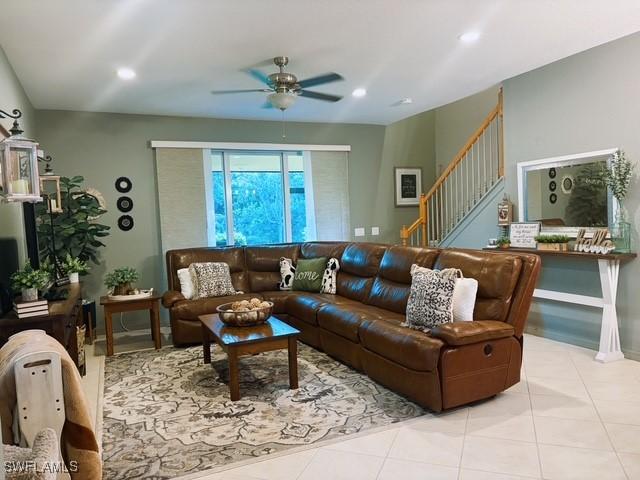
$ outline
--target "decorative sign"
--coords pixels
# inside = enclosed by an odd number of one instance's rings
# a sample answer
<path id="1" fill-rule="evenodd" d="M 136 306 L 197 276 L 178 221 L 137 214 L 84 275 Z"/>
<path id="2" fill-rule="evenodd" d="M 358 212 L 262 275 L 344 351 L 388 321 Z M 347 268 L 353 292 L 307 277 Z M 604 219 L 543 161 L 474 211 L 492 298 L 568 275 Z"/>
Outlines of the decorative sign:
<path id="1" fill-rule="evenodd" d="M 536 248 L 537 241 L 536 243 L 535 237 L 540 233 L 540 222 L 523 222 L 519 223 L 512 223 L 510 227 L 510 237 L 511 247 L 518 248 Z"/>
<path id="2" fill-rule="evenodd" d="M 397 167 L 395 170 L 395 206 L 418 206 L 420 201 L 420 197 L 422 190 L 421 175 L 422 171 L 421 168 Z"/>
<path id="3" fill-rule="evenodd" d="M 511 224 L 512 218 L 513 207 L 512 203 L 508 199 L 506 195 L 505 195 L 501 203 L 498 204 L 498 226 L 507 226 Z"/>
<path id="4" fill-rule="evenodd" d="M 588 253 L 605 254 L 609 253 L 615 249 L 615 245 L 611 240 L 607 239 L 608 231 L 607 229 L 600 229 L 596 230 L 591 238 L 585 238 L 586 229 L 579 229 L 574 248 L 575 251 Z"/>

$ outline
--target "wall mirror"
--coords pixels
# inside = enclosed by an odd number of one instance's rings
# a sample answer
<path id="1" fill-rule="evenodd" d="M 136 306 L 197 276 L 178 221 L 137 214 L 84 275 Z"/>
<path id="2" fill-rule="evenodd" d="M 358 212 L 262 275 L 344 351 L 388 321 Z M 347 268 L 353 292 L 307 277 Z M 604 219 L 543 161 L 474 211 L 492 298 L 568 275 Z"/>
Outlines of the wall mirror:
<path id="1" fill-rule="evenodd" d="M 586 228 L 588 232 L 600 228 L 607 228 L 613 224 L 618 206 L 617 201 L 609 191 L 603 178 L 603 174 L 617 148 L 522 162 L 517 166 L 519 218 L 520 222 L 541 222 L 541 233 L 558 233 L 575 236 L 580 228 Z"/>

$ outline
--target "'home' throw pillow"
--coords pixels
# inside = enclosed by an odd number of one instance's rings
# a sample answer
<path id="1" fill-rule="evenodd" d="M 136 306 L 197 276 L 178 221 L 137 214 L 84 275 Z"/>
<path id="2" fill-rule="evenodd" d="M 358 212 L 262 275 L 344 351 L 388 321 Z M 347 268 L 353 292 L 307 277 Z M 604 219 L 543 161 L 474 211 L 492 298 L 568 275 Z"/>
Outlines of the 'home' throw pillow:
<path id="1" fill-rule="evenodd" d="M 336 294 L 336 289 L 337 273 L 340 268 L 338 259 L 334 258 L 330 258 L 327 264 L 323 274 L 321 289 L 321 293 Z"/>
<path id="2" fill-rule="evenodd" d="M 320 258 L 306 259 L 302 259 L 298 260 L 292 286 L 293 290 L 313 292 L 317 293 L 321 291 L 323 274 L 327 264 L 327 257 L 318 257 Z"/>
<path id="3" fill-rule="evenodd" d="M 195 292 L 194 298 L 203 298 L 233 295 L 237 293 L 234 288 L 231 281 L 229 265 L 223 262 L 207 262 L 203 263 L 193 263 L 188 267 L 194 282 Z"/>
<path id="4" fill-rule="evenodd" d="M 428 331 L 435 326 L 452 321 L 452 301 L 457 278 L 460 276 L 460 271 L 456 269 L 433 270 L 413 264 L 411 270 L 412 282 L 406 312 L 406 322 L 402 325 L 416 330 Z"/>
<path id="5" fill-rule="evenodd" d="M 279 290 L 291 290 L 294 277 L 296 269 L 291 259 L 282 257 L 280 259 L 280 267 L 281 281 L 279 284 Z"/>

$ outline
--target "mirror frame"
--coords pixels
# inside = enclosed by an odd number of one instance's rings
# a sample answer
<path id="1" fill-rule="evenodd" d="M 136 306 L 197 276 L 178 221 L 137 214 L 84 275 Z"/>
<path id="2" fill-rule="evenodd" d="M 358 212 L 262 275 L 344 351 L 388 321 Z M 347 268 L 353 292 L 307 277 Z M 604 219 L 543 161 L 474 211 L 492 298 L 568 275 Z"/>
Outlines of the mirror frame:
<path id="1" fill-rule="evenodd" d="M 525 214 L 526 210 L 525 185 L 526 177 L 526 173 L 531 171 L 542 170 L 556 167 L 570 166 L 596 162 L 597 161 L 606 161 L 608 167 L 614 153 L 619 152 L 619 148 L 611 148 L 602 150 L 574 154 L 540 159 L 517 163 L 518 203 L 518 210 L 519 222 L 526 222 Z M 596 227 L 563 226 L 541 226 L 541 233 L 558 234 L 564 234 L 576 238 L 579 228 L 585 228 L 588 235 L 599 229 Z M 608 190 L 609 228 L 616 215 L 619 208 L 618 202 L 612 194 Z"/>

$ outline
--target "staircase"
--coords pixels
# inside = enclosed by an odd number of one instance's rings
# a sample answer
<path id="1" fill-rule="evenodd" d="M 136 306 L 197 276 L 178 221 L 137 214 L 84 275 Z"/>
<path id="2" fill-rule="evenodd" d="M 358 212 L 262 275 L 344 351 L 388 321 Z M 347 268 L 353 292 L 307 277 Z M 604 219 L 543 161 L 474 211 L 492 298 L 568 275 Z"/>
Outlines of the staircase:
<path id="1" fill-rule="evenodd" d="M 502 90 L 500 90 L 496 107 L 490 112 L 481 125 L 468 140 L 427 193 L 421 195 L 419 206 L 419 218 L 409 226 L 403 226 L 400 233 L 402 246 L 438 246 L 449 233 L 458 225 L 504 175 L 503 140 L 503 109 Z"/>

